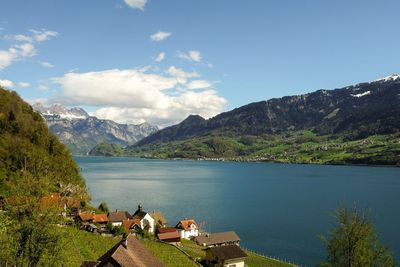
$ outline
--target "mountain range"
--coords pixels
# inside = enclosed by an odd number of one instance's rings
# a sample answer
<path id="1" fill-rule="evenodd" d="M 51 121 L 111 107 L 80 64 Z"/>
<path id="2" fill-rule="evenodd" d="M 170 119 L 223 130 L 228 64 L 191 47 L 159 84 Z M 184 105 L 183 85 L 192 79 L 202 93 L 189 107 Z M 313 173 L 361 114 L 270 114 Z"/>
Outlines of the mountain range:
<path id="1" fill-rule="evenodd" d="M 257 136 L 265 134 L 280 134 L 302 130 L 310 130 L 320 135 L 344 135 L 349 138 L 356 139 L 375 134 L 384 134 L 398 132 L 400 128 L 400 76 L 396 74 L 372 82 L 362 83 L 335 90 L 319 90 L 308 94 L 278 98 L 249 104 L 235 109 L 231 111 L 222 113 L 208 120 L 196 115 L 191 115 L 179 124 L 163 129 L 139 141 L 135 146 L 141 146 L 153 143 L 175 141 L 203 135 L 215 134 L 226 135 L 250 135 Z"/>
<path id="2" fill-rule="evenodd" d="M 35 103 L 32 107 L 43 116 L 51 132 L 57 136 L 63 144 L 66 144 L 73 154 L 88 154 L 92 148 L 101 143 L 106 142 L 112 144 L 116 144 L 124 146 L 132 144 L 157 131 L 159 127 L 145 123 L 136 125 L 132 124 L 122 124 L 109 120 L 99 119 L 94 116 L 90 116 L 84 109 L 75 107 L 68 108 L 60 104 L 56 104 L 46 107 L 39 103 Z"/>
<path id="3" fill-rule="evenodd" d="M 342 164 L 352 163 L 361 164 L 400 165 L 400 75 L 394 74 L 384 78 L 332 90 L 321 89 L 314 92 L 301 95 L 287 96 L 249 104 L 218 115 L 207 120 L 198 115 L 191 115 L 179 124 L 165 128 L 150 135 L 125 149 L 125 154 L 162 158 L 228 159 L 235 160 L 260 160 L 281 162 Z"/>

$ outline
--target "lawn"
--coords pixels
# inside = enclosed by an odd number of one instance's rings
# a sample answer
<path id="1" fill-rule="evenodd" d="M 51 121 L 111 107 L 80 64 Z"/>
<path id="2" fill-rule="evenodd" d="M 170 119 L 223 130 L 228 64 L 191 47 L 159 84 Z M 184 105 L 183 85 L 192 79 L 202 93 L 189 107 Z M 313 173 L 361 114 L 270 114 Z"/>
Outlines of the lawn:
<path id="1" fill-rule="evenodd" d="M 65 242 L 64 247 L 64 253 L 68 255 L 69 261 L 63 266 L 80 266 L 83 261 L 95 261 L 107 251 L 115 245 L 121 239 L 112 237 L 104 237 L 100 235 L 82 231 L 72 227 L 66 227 L 59 230 L 63 233 Z"/>
<path id="2" fill-rule="evenodd" d="M 168 267 L 196 267 L 198 266 L 183 253 L 179 250 L 173 246 L 161 243 L 151 240 L 141 240 L 142 244 L 149 250 L 163 263 Z"/>

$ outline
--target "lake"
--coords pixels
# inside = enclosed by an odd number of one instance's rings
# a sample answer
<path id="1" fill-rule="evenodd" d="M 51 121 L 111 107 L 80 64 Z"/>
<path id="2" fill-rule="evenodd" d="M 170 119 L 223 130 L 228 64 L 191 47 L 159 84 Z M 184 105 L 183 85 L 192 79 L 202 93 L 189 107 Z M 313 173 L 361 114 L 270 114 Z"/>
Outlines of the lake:
<path id="1" fill-rule="evenodd" d="M 74 157 L 80 166 L 95 205 L 105 201 L 111 209 L 134 211 L 140 202 L 148 212 L 155 210 L 163 212 L 170 225 L 174 225 L 182 218 L 195 218 L 198 223 L 204 224 L 204 229 L 209 232 L 235 230 L 241 238 L 241 245 L 262 254 L 269 255 L 299 264 L 311 266 L 325 258 L 325 250 L 318 236 L 325 233 L 334 226 L 333 211 L 341 204 L 356 205 L 368 210 L 382 242 L 391 248 L 398 261 L 400 254 L 400 168 L 304 165 L 261 163 L 242 163 L 230 162 L 153 160 L 134 158 L 100 157 Z"/>

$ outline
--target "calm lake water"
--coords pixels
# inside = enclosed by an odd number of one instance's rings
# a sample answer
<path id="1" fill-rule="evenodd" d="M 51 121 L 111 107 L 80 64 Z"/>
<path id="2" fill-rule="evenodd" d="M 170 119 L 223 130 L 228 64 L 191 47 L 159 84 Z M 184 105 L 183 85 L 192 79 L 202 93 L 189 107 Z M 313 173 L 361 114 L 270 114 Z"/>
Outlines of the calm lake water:
<path id="1" fill-rule="evenodd" d="M 302 265 L 313 266 L 325 257 L 324 247 L 317 236 L 327 232 L 334 224 L 331 214 L 342 202 L 351 205 L 356 202 L 358 206 L 369 209 L 371 217 L 381 240 L 392 249 L 398 261 L 400 253 L 400 168 L 302 165 L 255 163 L 150 160 L 134 158 L 76 157 L 87 183 L 94 205 L 106 200 L 111 209 L 123 209 L 133 212 L 140 201 L 146 211 L 161 210 L 165 215 L 170 225 L 174 225 L 182 218 L 194 218 L 199 222 L 204 222 L 206 231 L 212 232 L 234 230 L 241 238 L 242 246 L 261 253 L 288 260 Z"/>

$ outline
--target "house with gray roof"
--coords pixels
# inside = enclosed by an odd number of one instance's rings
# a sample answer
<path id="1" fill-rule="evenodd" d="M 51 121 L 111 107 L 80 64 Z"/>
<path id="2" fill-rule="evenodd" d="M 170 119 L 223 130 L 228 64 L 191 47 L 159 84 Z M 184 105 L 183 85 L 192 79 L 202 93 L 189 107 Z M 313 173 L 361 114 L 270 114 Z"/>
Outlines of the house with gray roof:
<path id="1" fill-rule="evenodd" d="M 227 232 L 223 232 L 204 235 L 195 237 L 195 242 L 199 245 L 209 247 L 228 245 L 235 245 L 239 246 L 240 244 L 240 239 L 238 235 L 233 231 L 229 231 Z"/>

